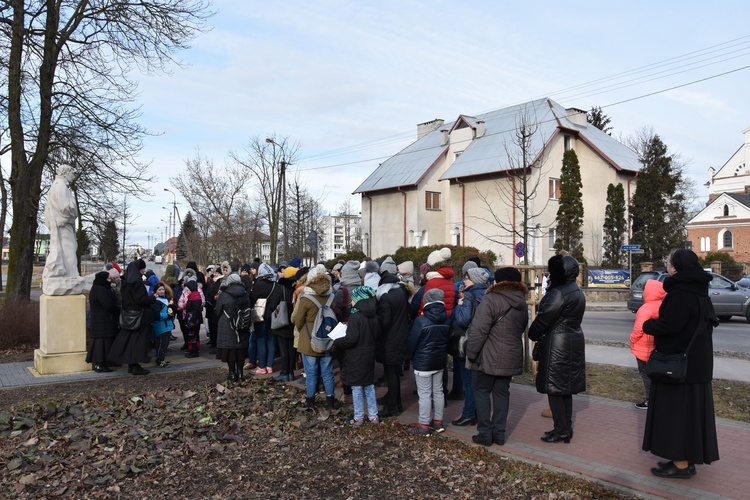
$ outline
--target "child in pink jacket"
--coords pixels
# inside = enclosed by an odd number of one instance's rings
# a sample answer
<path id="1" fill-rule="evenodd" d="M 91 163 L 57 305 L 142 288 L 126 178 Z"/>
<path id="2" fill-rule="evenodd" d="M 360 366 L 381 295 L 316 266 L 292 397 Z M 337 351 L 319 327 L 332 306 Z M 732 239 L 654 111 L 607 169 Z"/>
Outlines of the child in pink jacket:
<path id="1" fill-rule="evenodd" d="M 654 339 L 652 335 L 645 334 L 642 327 L 645 321 L 649 319 L 657 319 L 659 315 L 659 309 L 665 294 L 663 283 L 654 279 L 650 279 L 645 283 L 643 295 L 644 303 L 637 311 L 633 330 L 630 336 L 631 351 L 637 359 L 638 370 L 642 378 L 644 385 L 646 398 L 642 403 L 634 404 L 637 409 L 648 409 L 648 403 L 650 391 L 650 379 L 646 373 L 646 364 L 650 355 L 654 348 Z"/>

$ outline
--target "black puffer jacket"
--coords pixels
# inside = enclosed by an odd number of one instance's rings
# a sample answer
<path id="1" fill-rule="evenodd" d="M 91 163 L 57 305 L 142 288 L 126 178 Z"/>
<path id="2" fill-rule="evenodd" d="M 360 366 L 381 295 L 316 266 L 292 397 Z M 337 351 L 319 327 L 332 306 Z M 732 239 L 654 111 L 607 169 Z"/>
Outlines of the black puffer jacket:
<path id="1" fill-rule="evenodd" d="M 378 287 L 377 308 L 377 315 L 380 321 L 382 335 L 378 340 L 376 348 L 376 360 L 380 363 L 391 365 L 398 365 L 407 359 L 407 340 L 410 328 L 410 317 L 408 299 L 408 295 L 404 287 L 399 284 L 398 276 L 385 272 Z M 381 295 L 381 289 L 384 285 L 392 288 Z"/>
<path id="2" fill-rule="evenodd" d="M 424 306 L 422 315 L 415 319 L 408 338 L 408 351 L 415 370 L 427 372 L 446 368 L 448 340 L 450 333 L 445 305 L 441 302 L 432 302 Z"/>
<path id="3" fill-rule="evenodd" d="M 278 305 L 283 301 L 287 303 L 287 313 L 289 322 L 288 326 L 272 330 L 273 334 L 283 338 L 292 338 L 294 334 L 294 326 L 291 322 L 291 316 L 293 309 L 292 301 L 294 292 L 293 285 L 294 281 L 288 278 L 281 277 L 277 282 L 275 288 L 272 287 L 273 292 L 267 297 L 266 314 L 270 319 Z"/>
<path id="4" fill-rule="evenodd" d="M 223 289 L 219 295 L 214 308 L 214 315 L 218 318 L 217 347 L 223 349 L 247 349 L 248 345 L 249 332 L 238 333 L 233 330 L 230 325 L 230 320 L 227 316 L 232 317 L 239 308 L 245 308 L 249 306 L 250 301 L 247 293 L 243 285 L 239 282 L 231 284 Z"/>
<path id="5" fill-rule="evenodd" d="M 380 333 L 380 327 L 376 312 L 376 302 L 373 297 L 356 302 L 356 307 L 358 311 L 350 315 L 345 337 L 334 340 L 334 346 L 343 352 L 344 365 L 341 374 L 341 380 L 344 384 L 352 386 L 366 386 L 374 384 L 375 343 Z"/>
<path id="6" fill-rule="evenodd" d="M 538 313 L 529 330 L 529 339 L 539 342 L 540 356 L 536 381 L 537 392 L 553 395 L 570 395 L 585 391 L 586 387 L 585 370 L 585 339 L 580 325 L 585 311 L 585 296 L 576 283 L 579 270 L 578 262 L 572 257 L 556 255 L 549 260 L 549 268 L 551 285 L 540 303 Z"/>
<path id="7" fill-rule="evenodd" d="M 467 333 L 466 358 L 471 361 L 471 369 L 480 371 L 488 375 L 507 377 L 521 374 L 523 370 L 523 335 L 528 323 L 528 309 L 526 301 L 527 288 L 522 282 L 503 281 L 488 288 L 475 314 Z"/>

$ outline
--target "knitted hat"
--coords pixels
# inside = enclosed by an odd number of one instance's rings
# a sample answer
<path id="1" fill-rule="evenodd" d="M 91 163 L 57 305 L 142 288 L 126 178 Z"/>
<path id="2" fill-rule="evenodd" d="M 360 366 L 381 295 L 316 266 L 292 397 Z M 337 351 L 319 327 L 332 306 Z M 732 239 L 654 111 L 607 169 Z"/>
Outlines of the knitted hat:
<path id="1" fill-rule="evenodd" d="M 397 266 L 397 271 L 401 276 L 406 277 L 411 277 L 414 272 L 414 265 L 412 261 L 405 261 Z"/>
<path id="2" fill-rule="evenodd" d="M 120 278 L 120 273 L 114 268 L 113 268 L 108 271 L 111 280 L 119 280 Z"/>
<path id="3" fill-rule="evenodd" d="M 198 290 L 198 286 L 197 281 L 195 281 L 194 279 L 192 280 L 187 281 L 186 286 L 191 292 L 194 292 Z"/>
<path id="4" fill-rule="evenodd" d="M 341 275 L 340 279 L 342 283 L 347 285 L 360 284 L 362 279 L 358 272 L 360 264 L 357 260 L 351 260 L 346 262 L 343 266 L 340 271 Z"/>
<path id="5" fill-rule="evenodd" d="M 297 257 L 294 258 L 293 258 L 289 261 L 288 265 L 292 267 L 298 268 L 300 267 L 302 263 L 301 258 Z"/>
<path id="6" fill-rule="evenodd" d="M 340 272 L 344 264 L 340 262 L 338 262 L 333 266 L 332 270 L 334 271 L 338 271 Z"/>
<path id="7" fill-rule="evenodd" d="M 424 305 L 435 302 L 444 302 L 444 293 L 441 289 L 437 288 L 432 288 L 434 289 L 429 290 L 425 293 L 423 297 Z"/>
<path id="8" fill-rule="evenodd" d="M 150 287 L 150 294 L 155 295 L 159 288 L 165 289 L 165 285 L 162 281 L 158 281 Z"/>
<path id="9" fill-rule="evenodd" d="M 522 279 L 521 274 L 517 269 L 510 267 L 504 267 L 496 270 L 494 275 L 496 284 L 504 281 L 517 282 L 521 282 Z"/>
<path id="10" fill-rule="evenodd" d="M 223 278 L 223 282 L 222 285 L 224 286 L 228 286 L 235 283 L 241 283 L 241 277 L 237 274 L 233 273 Z"/>
<path id="11" fill-rule="evenodd" d="M 486 284 L 489 277 L 487 272 L 483 268 L 475 267 L 469 269 L 467 273 L 470 280 L 476 284 Z M 519 277 L 520 279 L 520 272 Z"/>
<path id="12" fill-rule="evenodd" d="M 470 260 L 463 265 L 462 270 L 462 276 L 466 275 L 469 269 L 476 268 L 478 267 L 476 263 Z"/>
<path id="13" fill-rule="evenodd" d="M 294 278 L 299 269 L 289 266 L 284 269 L 284 273 L 282 277 L 290 279 Z"/>
<path id="14" fill-rule="evenodd" d="M 424 276 L 429 272 L 430 268 L 429 264 L 425 263 L 422 263 L 419 268 L 421 277 L 422 276 Z"/>
<path id="15" fill-rule="evenodd" d="M 243 264 L 240 271 L 249 273 L 251 268 L 249 264 Z"/>
<path id="16" fill-rule="evenodd" d="M 314 279 L 318 277 L 326 274 L 326 267 L 320 264 L 318 264 L 312 268 L 308 271 L 307 276 L 306 282 L 309 283 Z"/>
<path id="17" fill-rule="evenodd" d="M 309 271 L 309 267 L 303 267 L 299 269 L 298 269 L 295 275 L 295 281 L 299 281 L 306 277 Z"/>
<path id="18" fill-rule="evenodd" d="M 371 261 L 367 261 L 365 264 L 365 272 L 368 273 L 378 273 L 380 269 L 380 267 L 376 261 L 372 260 Z"/>
<path id="19" fill-rule="evenodd" d="M 431 252 L 428 257 L 427 262 L 430 266 L 434 266 L 439 263 L 446 261 L 450 259 L 452 254 L 450 249 L 446 247 L 442 248 L 442 249 Z"/>
<path id="20" fill-rule="evenodd" d="M 358 301 L 366 299 L 376 297 L 376 290 L 368 286 L 361 286 L 354 289 L 351 294 L 351 300 L 356 304 Z"/>
<path id="21" fill-rule="evenodd" d="M 383 261 L 380 265 L 379 272 L 383 272 L 387 271 L 391 274 L 397 274 L 397 267 L 392 257 L 388 255 Z"/>

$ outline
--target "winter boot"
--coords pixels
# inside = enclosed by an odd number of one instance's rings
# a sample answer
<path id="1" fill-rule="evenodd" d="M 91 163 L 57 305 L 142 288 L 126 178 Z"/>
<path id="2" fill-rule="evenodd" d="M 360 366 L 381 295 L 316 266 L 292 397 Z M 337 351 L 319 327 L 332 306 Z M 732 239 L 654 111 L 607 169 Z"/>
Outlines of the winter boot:
<path id="1" fill-rule="evenodd" d="M 336 410 L 340 409 L 342 405 L 341 405 L 340 401 L 336 400 L 335 394 L 330 396 L 326 396 L 326 406 L 327 410 Z"/>
<path id="2" fill-rule="evenodd" d="M 306 397 L 306 402 L 305 407 L 308 409 L 313 409 L 315 404 L 315 397 Z"/>

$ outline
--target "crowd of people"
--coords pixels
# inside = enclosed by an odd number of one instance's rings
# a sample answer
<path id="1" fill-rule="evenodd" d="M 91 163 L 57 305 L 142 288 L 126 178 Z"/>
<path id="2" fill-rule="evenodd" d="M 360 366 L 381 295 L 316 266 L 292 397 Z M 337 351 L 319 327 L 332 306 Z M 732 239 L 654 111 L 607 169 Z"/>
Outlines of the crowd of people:
<path id="1" fill-rule="evenodd" d="M 302 364 L 307 408 L 314 408 L 321 386 L 329 411 L 342 407 L 335 393 L 334 365 L 338 364 L 345 397 L 350 397 L 354 412 L 348 423 L 357 426 L 402 414 L 401 380 L 411 367 L 414 374 L 419 402 L 418 422 L 408 429 L 411 434 L 428 435 L 445 431 L 443 418 L 446 399 L 463 400 L 462 413 L 451 425 L 477 427 L 473 442 L 486 446 L 505 444 L 511 378 L 524 372 L 523 336 L 526 328 L 535 344 L 533 358 L 537 363 L 536 390 L 547 395 L 554 426 L 540 437 L 547 443 L 569 443 L 573 437 L 573 396 L 586 390 L 585 341 L 581 326 L 586 304 L 584 293 L 576 283 L 580 270 L 577 260 L 563 252 L 548 261 L 548 280 L 534 320 L 529 326 L 528 290 L 520 271 L 510 266 L 490 271 L 476 256 L 464 262 L 457 281 L 449 248 L 434 250 L 416 270 L 412 261 L 397 263 L 389 256 L 380 261 L 339 261 L 329 271 L 322 262 L 306 268 L 298 257 L 274 266 L 256 261 L 242 265 L 236 260 L 207 266 L 203 273 L 193 261 L 182 271 L 176 264 L 168 265 L 163 277 L 154 276 L 142 259 L 131 262 L 122 274 L 115 264 L 96 274 L 90 295 L 90 341 L 87 360 L 97 372 L 111 371 L 112 364 L 127 365 L 131 375 L 146 375 L 150 348 L 155 352 L 155 368 L 170 365 L 164 355 L 178 328 L 186 358 L 199 356 L 201 326 L 205 329 L 208 351 L 227 365 L 227 380 L 240 383 L 246 376 L 273 376 L 275 381 L 291 382 Z M 692 251 L 679 251 L 670 256 L 670 279 L 646 286 L 646 306 L 638 316 L 631 340 L 644 381 L 646 400 L 637 407 L 649 410 L 643 448 L 667 459 L 651 471 L 657 476 L 687 478 L 696 472 L 694 464 L 718 460 L 711 390 L 711 339 L 713 311 L 707 298 L 707 280 Z M 689 355 L 689 377 L 681 384 L 654 383 L 645 374 L 650 352 L 656 348 L 670 353 L 686 347 L 686 339 L 701 336 Z M 330 347 L 321 349 L 317 337 L 326 310 L 335 324 L 345 325 L 345 334 L 330 339 Z M 375 384 L 385 384 L 388 392 L 381 398 L 376 397 Z M 453 360 L 452 390 L 448 391 L 448 361 Z M 382 365 L 383 380 L 375 380 L 376 363 Z"/>

